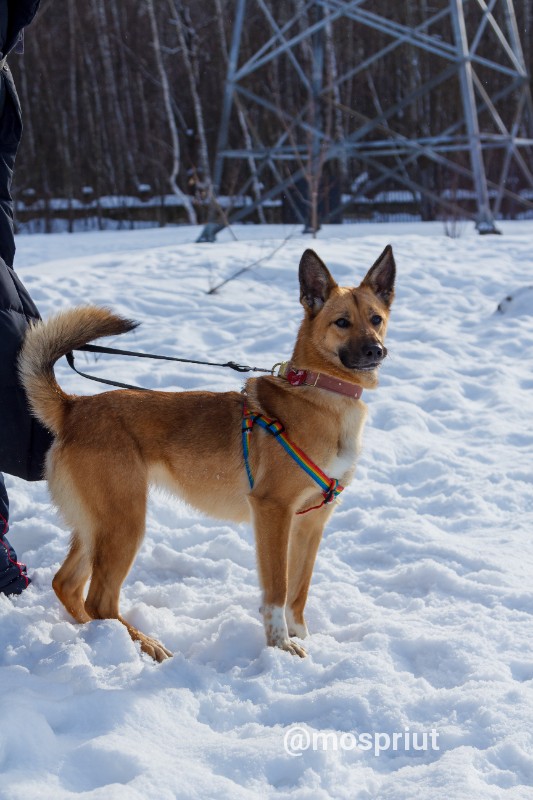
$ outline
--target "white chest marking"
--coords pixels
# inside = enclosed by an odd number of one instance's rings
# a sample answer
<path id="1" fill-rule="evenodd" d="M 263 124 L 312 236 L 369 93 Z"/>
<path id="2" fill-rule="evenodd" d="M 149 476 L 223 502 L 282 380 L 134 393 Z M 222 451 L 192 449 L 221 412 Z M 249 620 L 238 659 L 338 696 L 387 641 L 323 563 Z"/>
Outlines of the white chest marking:
<path id="1" fill-rule="evenodd" d="M 361 450 L 362 442 L 362 435 L 366 413 L 366 407 L 358 405 L 344 414 L 343 420 L 339 433 L 339 439 L 338 452 L 329 462 L 327 466 L 326 472 L 331 478 L 335 478 L 341 481 L 346 476 L 350 478 Z"/>

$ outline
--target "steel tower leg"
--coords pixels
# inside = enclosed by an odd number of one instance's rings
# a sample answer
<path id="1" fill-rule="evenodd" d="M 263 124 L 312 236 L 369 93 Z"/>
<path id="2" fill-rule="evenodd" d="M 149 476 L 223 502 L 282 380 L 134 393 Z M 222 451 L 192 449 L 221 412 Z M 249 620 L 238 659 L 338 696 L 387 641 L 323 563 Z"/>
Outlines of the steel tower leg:
<path id="1" fill-rule="evenodd" d="M 216 234 L 225 227 L 225 223 L 219 223 L 215 221 L 216 216 L 215 201 L 219 194 L 222 178 L 224 159 L 222 154 L 228 143 L 229 124 L 235 89 L 235 83 L 246 4 L 246 0 L 237 0 L 237 5 L 227 72 L 221 122 L 218 135 L 216 157 L 213 175 L 213 195 L 210 199 L 210 204 L 208 221 L 204 227 L 197 241 L 202 242 L 215 242 Z"/>
<path id="2" fill-rule="evenodd" d="M 459 66 L 459 73 L 463 108 L 468 136 L 470 160 L 473 174 L 477 205 L 477 212 L 476 227 L 481 234 L 499 233 L 495 225 L 490 205 L 484 164 L 481 143 L 480 132 L 476 108 L 476 102 L 472 72 L 472 67 L 464 17 L 463 0 L 450 0 L 450 9 L 453 26 L 455 42 L 460 61 Z"/>

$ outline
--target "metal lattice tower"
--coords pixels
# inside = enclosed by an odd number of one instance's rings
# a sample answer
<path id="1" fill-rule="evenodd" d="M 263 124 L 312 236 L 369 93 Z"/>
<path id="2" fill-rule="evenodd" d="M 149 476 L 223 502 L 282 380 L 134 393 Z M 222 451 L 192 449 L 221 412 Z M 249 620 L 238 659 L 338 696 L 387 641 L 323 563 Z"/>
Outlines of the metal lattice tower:
<path id="1" fill-rule="evenodd" d="M 231 195 L 249 198 L 222 220 L 215 203 L 200 240 L 210 242 L 225 224 L 256 216 L 267 203 L 284 198 L 298 219 L 309 227 L 310 216 L 294 191 L 304 183 L 311 198 L 326 174 L 345 185 L 336 205 L 321 213 L 322 221 L 327 221 L 363 193 L 368 197 L 379 188 L 402 187 L 430 206 L 432 214 L 473 217 L 480 233 L 493 233 L 504 201 L 524 210 L 533 208 L 533 158 L 533 107 L 528 77 L 512 0 L 434 0 L 428 12 L 426 0 L 419 0 L 416 20 L 401 21 L 417 3 L 393 3 L 381 0 L 295 0 L 291 3 L 260 0 L 237 0 L 214 172 L 215 196 L 228 170 L 239 176 Z M 290 73 L 300 92 L 297 115 L 283 107 L 283 77 Z M 353 44 L 353 57 L 339 69 L 332 61 L 333 48 L 327 46 L 338 37 Z M 374 79 L 375 71 L 389 69 L 395 69 L 390 96 L 379 96 Z M 349 86 L 352 98 L 354 84 L 371 103 L 371 114 L 344 100 Z M 409 64 L 407 84 L 397 89 L 401 61 Z M 444 96 L 448 97 L 445 124 L 435 111 Z M 257 44 L 253 53 L 241 46 L 245 35 Z M 436 173 L 450 189 L 440 191 L 434 186 Z M 369 52 L 365 39 L 371 29 L 376 50 Z M 465 194 L 474 199 L 474 207 L 467 208 L 462 199 Z M 419 65 L 421 51 L 431 55 Z"/>

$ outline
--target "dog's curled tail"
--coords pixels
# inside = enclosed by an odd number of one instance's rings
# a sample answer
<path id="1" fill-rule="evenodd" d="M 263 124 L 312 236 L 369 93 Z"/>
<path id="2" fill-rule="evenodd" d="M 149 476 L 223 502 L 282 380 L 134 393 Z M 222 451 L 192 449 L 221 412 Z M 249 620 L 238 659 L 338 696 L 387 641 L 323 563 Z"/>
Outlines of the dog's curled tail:
<path id="1" fill-rule="evenodd" d="M 74 349 L 79 348 L 97 338 L 125 333 L 137 327 L 138 323 L 118 316 L 106 308 L 87 306 L 64 310 L 46 321 L 38 321 L 32 324 L 28 330 L 18 360 L 19 375 L 28 397 L 33 412 L 43 425 L 56 434 L 60 432 L 64 415 L 73 398 L 65 393 L 59 386 L 55 378 L 53 367 L 57 360 Z"/>

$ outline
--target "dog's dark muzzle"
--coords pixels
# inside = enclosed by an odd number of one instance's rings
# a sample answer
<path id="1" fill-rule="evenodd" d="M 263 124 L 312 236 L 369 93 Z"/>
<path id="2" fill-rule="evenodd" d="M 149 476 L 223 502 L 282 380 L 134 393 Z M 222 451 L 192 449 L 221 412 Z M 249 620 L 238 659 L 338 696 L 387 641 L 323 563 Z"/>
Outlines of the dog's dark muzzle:
<path id="1" fill-rule="evenodd" d="M 369 341 L 354 347 L 346 346 L 339 351 L 339 357 L 343 365 L 350 369 L 368 371 L 379 367 L 381 363 L 387 355 L 387 350 L 385 346 L 378 342 L 374 341 Z"/>

